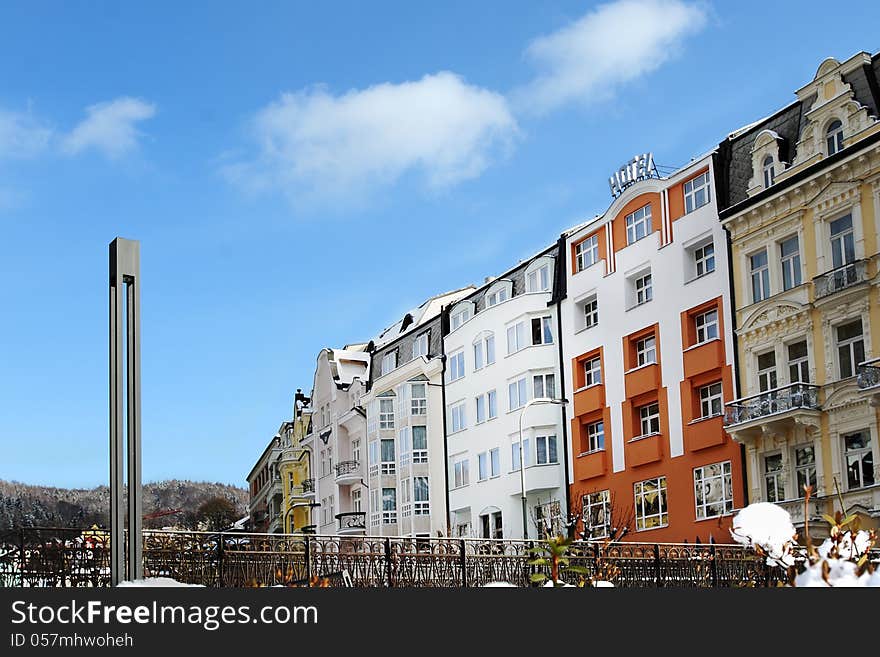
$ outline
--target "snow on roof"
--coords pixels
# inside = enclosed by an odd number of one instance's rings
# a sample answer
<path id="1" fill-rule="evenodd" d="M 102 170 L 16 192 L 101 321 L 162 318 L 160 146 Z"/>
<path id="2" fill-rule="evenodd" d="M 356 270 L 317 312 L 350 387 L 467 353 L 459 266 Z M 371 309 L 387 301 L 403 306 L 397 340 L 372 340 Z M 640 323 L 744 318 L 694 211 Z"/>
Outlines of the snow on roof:
<path id="1" fill-rule="evenodd" d="M 380 348 L 393 341 L 399 337 L 402 329 L 406 331 L 417 328 L 438 316 L 442 308 L 467 296 L 476 289 L 472 285 L 460 289 L 442 293 L 429 298 L 419 306 L 406 313 L 396 322 L 382 331 L 373 341 L 375 347 Z M 405 326 L 403 324 L 408 315 L 413 320 Z"/>
<path id="2" fill-rule="evenodd" d="M 367 352 L 342 349 L 329 351 L 332 355 L 331 364 L 335 381 L 340 384 L 349 385 L 357 378 L 366 379 L 367 374 L 370 362 L 370 356 Z"/>

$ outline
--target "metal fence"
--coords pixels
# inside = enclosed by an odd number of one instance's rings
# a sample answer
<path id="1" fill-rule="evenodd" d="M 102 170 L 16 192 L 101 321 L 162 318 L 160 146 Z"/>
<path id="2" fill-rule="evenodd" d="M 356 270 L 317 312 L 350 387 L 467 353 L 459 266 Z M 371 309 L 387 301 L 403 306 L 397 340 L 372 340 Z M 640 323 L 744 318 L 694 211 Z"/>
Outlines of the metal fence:
<path id="1" fill-rule="evenodd" d="M 531 576 L 543 569 L 530 564 L 536 542 L 517 540 L 286 535 L 246 533 L 220 533 L 146 530 L 144 535 L 144 573 L 146 577 L 169 577 L 181 582 L 216 587 L 340 585 L 358 587 L 477 587 L 492 582 L 507 582 L 521 587 L 531 586 Z M 585 568 L 589 575 L 613 572 L 612 582 L 619 587 L 682 587 L 695 588 L 775 585 L 785 575 L 780 569 L 768 567 L 759 556 L 736 545 L 713 545 L 575 542 L 567 553 L 571 564 Z M 0 585 L 10 587 L 92 587 L 109 585 L 109 534 L 99 530 L 29 528 L 0 533 Z"/>

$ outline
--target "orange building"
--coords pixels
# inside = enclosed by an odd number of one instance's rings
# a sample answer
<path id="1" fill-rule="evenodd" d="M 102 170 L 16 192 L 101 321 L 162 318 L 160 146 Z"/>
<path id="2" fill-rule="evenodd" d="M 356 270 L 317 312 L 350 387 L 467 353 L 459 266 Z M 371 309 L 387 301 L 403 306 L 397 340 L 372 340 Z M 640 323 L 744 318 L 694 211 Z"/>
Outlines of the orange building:
<path id="1" fill-rule="evenodd" d="M 724 403 L 735 398 L 726 239 L 717 214 L 712 184 L 712 156 L 707 156 L 664 178 L 655 173 L 649 155 L 637 158 L 612 180 L 613 202 L 606 212 L 566 233 L 567 278 L 561 306 L 564 359 L 571 366 L 565 392 L 572 402 L 570 478 L 572 506 L 583 513 L 586 537 L 605 537 L 612 527 L 628 527 L 625 540 L 649 542 L 730 542 L 729 527 L 733 511 L 745 505 L 741 450 L 723 430 Z"/>

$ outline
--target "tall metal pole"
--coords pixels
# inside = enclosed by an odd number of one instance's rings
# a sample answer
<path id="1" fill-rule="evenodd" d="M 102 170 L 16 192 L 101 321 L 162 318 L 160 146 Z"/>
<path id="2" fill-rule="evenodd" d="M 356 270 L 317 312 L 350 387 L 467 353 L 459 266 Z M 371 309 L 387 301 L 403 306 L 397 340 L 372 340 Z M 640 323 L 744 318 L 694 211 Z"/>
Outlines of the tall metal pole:
<path id="1" fill-rule="evenodd" d="M 142 552 L 141 420 L 140 365 L 140 301 L 139 242 L 116 237 L 109 246 L 109 314 L 110 486 L 111 576 L 111 585 L 115 586 L 127 576 L 130 580 L 143 577 Z M 128 486 L 128 503 L 127 508 L 129 539 L 127 554 L 124 548 L 123 478 L 124 432 L 127 444 Z"/>

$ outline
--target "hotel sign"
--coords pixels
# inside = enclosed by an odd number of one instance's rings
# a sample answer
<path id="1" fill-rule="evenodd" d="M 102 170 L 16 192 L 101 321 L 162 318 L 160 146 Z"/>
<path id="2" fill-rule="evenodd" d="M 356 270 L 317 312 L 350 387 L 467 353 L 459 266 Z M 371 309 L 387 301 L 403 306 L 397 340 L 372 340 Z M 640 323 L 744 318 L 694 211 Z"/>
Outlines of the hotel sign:
<path id="1" fill-rule="evenodd" d="M 609 178 L 609 183 L 613 199 L 617 198 L 627 187 L 636 182 L 652 178 L 659 177 L 653 162 L 653 156 L 651 152 L 637 155 L 632 160 L 623 166 Z"/>

